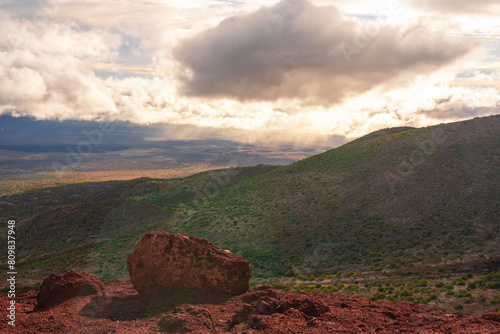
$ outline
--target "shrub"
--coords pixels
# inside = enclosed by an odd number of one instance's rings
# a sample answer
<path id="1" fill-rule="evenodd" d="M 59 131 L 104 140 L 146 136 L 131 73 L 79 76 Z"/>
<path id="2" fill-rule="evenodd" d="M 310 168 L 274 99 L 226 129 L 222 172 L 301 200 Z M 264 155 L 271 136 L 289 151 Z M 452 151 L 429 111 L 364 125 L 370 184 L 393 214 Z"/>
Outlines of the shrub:
<path id="1" fill-rule="evenodd" d="M 429 303 L 430 301 L 435 300 L 438 298 L 437 294 L 429 294 L 428 297 L 422 299 L 421 302 L 425 304 Z"/>
<path id="2" fill-rule="evenodd" d="M 347 292 L 352 292 L 357 291 L 359 290 L 359 286 L 357 285 L 352 284 L 346 287 L 346 289 Z"/>
<path id="3" fill-rule="evenodd" d="M 386 295 L 385 293 L 380 293 L 380 292 L 370 298 L 369 300 L 371 301 L 375 301 L 383 299 L 385 299 Z"/>
<path id="4" fill-rule="evenodd" d="M 296 277 L 300 280 L 304 281 L 308 279 L 307 276 L 306 276 L 302 274 L 297 274 Z"/>
<path id="5" fill-rule="evenodd" d="M 435 300 L 438 299 L 438 295 L 434 293 L 433 294 L 429 294 L 428 298 L 431 300 Z"/>
<path id="6" fill-rule="evenodd" d="M 333 292 L 333 289 L 335 289 L 331 286 L 322 286 L 320 289 L 320 293 L 329 293 Z"/>
<path id="7" fill-rule="evenodd" d="M 405 290 L 401 292 L 401 296 L 404 297 L 406 297 L 413 296 L 413 292 L 411 291 Z"/>
<path id="8" fill-rule="evenodd" d="M 421 287 L 427 287 L 427 283 L 428 283 L 426 279 L 421 279 L 420 281 L 419 279 L 419 284 L 417 284 Z"/>
<path id="9" fill-rule="evenodd" d="M 466 291 L 467 290 L 460 290 L 457 295 L 458 299 L 459 298 L 471 297 L 472 295 L 471 293 Z"/>
<path id="10" fill-rule="evenodd" d="M 368 282 L 370 283 L 365 283 L 364 285 L 367 289 L 371 289 L 375 284 L 374 282 Z"/>
<path id="11" fill-rule="evenodd" d="M 478 285 L 483 288 L 492 289 L 500 289 L 500 271 L 496 271 L 498 272 L 492 272 L 488 273 L 485 277 L 480 278 L 474 282 Z"/>

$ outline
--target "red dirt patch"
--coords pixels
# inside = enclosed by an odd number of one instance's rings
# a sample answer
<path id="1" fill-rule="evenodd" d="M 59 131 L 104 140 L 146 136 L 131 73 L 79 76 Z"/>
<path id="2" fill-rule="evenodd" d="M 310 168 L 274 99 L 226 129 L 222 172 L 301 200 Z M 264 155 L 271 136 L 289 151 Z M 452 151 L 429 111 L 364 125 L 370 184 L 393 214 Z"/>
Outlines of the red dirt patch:
<path id="1" fill-rule="evenodd" d="M 162 330 L 167 333 L 267 333 L 271 334 L 292 333 L 474 333 L 500 333 L 500 314 L 493 313 L 482 315 L 475 314 L 464 316 L 450 314 L 422 305 L 407 303 L 373 302 L 360 298 L 332 294 L 285 292 L 276 290 L 270 286 L 261 286 L 235 298 L 215 292 L 202 292 L 194 290 L 176 290 L 154 298 L 147 298 L 138 294 L 128 278 L 105 282 L 105 289 L 96 296 L 82 296 L 69 299 L 49 309 L 33 311 L 36 303 L 36 291 L 24 291 L 16 294 L 16 327 L 8 326 L 6 317 L 0 321 L 0 333 L 158 333 Z M 0 297 L 0 307 L 5 310 L 9 301 L 6 295 Z"/>

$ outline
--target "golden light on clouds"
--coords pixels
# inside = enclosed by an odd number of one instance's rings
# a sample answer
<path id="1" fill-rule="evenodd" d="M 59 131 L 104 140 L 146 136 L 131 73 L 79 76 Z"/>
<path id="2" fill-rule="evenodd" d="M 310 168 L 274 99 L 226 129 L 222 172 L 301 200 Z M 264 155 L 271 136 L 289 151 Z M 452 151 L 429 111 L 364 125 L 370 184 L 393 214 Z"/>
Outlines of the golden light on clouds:
<path id="1" fill-rule="evenodd" d="M 160 123 L 189 125 L 191 130 L 200 133 L 219 130 L 236 140 L 325 141 L 333 135 L 353 138 L 381 128 L 406 125 L 421 126 L 498 113 L 500 100 L 500 26 L 490 10 L 499 6 L 495 1 L 468 2 L 445 0 L 423 2 L 408 0 L 393 4 L 383 1 L 359 1 L 298 0 L 233 2 L 208 0 L 166 1 L 49 1 L 41 4 L 36 1 L 6 1 L 0 9 L 0 113 L 31 115 L 40 119 L 103 119 L 129 121 L 142 124 Z"/>

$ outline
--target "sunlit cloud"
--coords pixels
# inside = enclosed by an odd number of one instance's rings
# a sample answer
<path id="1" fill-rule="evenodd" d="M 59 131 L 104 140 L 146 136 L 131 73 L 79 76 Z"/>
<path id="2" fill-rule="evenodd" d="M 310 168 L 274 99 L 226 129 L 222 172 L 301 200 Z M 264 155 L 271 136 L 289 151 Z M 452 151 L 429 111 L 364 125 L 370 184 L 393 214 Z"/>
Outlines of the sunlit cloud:
<path id="1" fill-rule="evenodd" d="M 472 15 L 491 16 L 497 16 L 500 11 L 500 5 L 497 0 L 478 0 L 474 1 L 462 0 L 405 0 L 408 3 L 419 9 L 431 12 L 444 13 L 448 15 L 452 13 L 457 14 L 463 14 L 468 16 Z"/>
<path id="2" fill-rule="evenodd" d="M 217 132 L 238 140 L 339 144 L 345 138 L 353 138 L 381 128 L 404 125 L 421 126 L 498 113 L 500 97 L 500 27 L 489 11 L 499 5 L 494 1 L 479 1 L 472 10 L 470 2 L 441 0 L 436 2 L 406 0 L 394 5 L 381 1 L 284 0 L 280 1 L 155 0 L 87 1 L 75 0 L 9 1 L 0 5 L 0 113 L 35 116 L 40 119 L 102 119 L 128 121 L 141 124 L 162 123 L 184 126 L 198 135 Z"/>
<path id="3" fill-rule="evenodd" d="M 233 17 L 222 22 L 218 26 L 181 43 L 174 53 L 175 57 L 189 70 L 183 78 L 185 86 L 183 91 L 189 95 L 233 97 L 242 100 L 276 100 L 280 98 L 299 98 L 311 103 L 331 104 L 340 102 L 348 96 L 365 92 L 379 85 L 410 80 L 415 76 L 428 74 L 462 57 L 476 46 L 473 40 L 459 41 L 442 35 L 440 31 L 428 29 L 421 21 L 402 26 L 376 22 L 372 27 L 365 28 L 364 22 L 346 17 L 334 6 L 316 7 L 307 0 L 281 1 L 277 6 L 261 9 L 248 15 Z"/>

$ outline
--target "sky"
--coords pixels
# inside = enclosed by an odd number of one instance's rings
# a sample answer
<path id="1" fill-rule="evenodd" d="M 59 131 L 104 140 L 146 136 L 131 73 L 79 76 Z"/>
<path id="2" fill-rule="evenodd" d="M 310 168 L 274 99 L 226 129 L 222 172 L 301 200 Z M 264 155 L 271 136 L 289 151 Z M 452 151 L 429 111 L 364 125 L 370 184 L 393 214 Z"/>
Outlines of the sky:
<path id="1" fill-rule="evenodd" d="M 220 0 L 45 0 L 3 0 L 0 4 L 0 113 L 49 120 L 87 120 L 128 121 L 139 124 L 189 125 L 192 136 L 199 138 L 208 133 L 250 142 L 269 141 L 325 144 L 334 138 L 352 139 L 379 129 L 398 126 L 419 127 L 495 114 L 500 110 L 500 5 L 497 0 L 402 0 L 398 2 L 371 0 L 267 0 L 240 1 Z"/>

